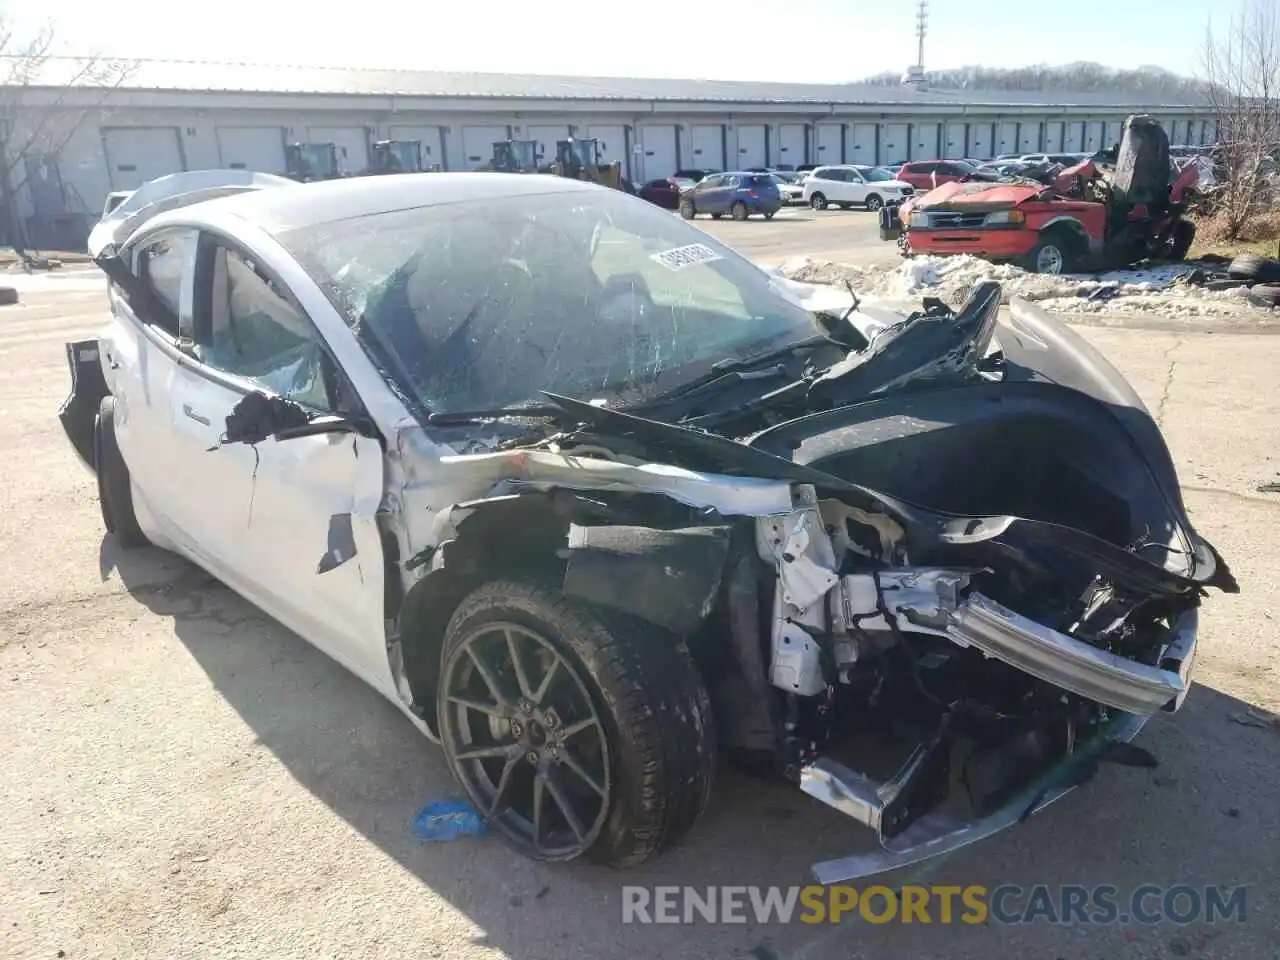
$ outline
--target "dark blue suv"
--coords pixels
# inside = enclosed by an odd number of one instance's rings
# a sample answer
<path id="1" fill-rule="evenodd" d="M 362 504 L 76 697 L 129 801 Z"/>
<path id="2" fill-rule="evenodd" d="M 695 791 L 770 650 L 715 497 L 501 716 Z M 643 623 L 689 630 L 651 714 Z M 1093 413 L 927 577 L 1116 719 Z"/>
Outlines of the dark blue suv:
<path id="1" fill-rule="evenodd" d="M 692 219 L 699 214 L 708 214 L 715 220 L 728 213 L 736 220 L 746 220 L 751 214 L 758 213 L 770 220 L 784 204 L 776 181 L 770 174 L 750 172 L 727 172 L 710 175 L 682 192 L 679 210 L 684 219 Z"/>

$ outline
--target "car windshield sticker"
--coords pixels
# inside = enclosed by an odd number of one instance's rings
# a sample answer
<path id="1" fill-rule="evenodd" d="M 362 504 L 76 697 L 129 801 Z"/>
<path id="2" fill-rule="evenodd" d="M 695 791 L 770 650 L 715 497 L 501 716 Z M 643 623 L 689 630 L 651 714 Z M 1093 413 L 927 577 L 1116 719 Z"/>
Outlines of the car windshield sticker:
<path id="1" fill-rule="evenodd" d="M 690 266 L 706 263 L 722 259 L 720 255 L 706 245 L 695 243 L 651 255 L 651 259 L 672 271 L 677 271 Z"/>

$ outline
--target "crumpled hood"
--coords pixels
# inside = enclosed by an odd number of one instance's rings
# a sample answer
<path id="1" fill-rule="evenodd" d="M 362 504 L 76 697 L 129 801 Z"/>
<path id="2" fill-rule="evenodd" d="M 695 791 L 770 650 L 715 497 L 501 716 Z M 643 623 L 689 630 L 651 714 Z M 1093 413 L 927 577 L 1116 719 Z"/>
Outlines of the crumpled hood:
<path id="1" fill-rule="evenodd" d="M 1037 183 L 994 183 L 983 181 L 955 181 L 941 186 L 913 200 L 911 209 L 920 210 L 942 207 L 961 209 L 996 208 L 1010 207 L 1039 196 L 1049 188 Z"/>

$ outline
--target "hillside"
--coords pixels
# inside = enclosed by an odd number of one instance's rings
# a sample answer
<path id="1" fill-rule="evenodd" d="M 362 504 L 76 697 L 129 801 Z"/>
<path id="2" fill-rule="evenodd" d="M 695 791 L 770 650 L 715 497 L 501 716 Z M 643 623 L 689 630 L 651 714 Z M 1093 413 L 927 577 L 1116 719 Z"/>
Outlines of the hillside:
<path id="1" fill-rule="evenodd" d="M 1063 65 L 1037 65 L 1019 68 L 994 68 L 971 66 L 925 72 L 929 85 L 937 89 L 967 89 L 1072 92 L 1113 91 L 1158 95 L 1193 94 L 1202 89 L 1202 82 L 1155 66 L 1142 66 L 1135 69 L 1116 69 L 1087 61 Z M 886 72 L 866 78 L 863 82 L 879 86 L 897 86 L 901 81 L 901 73 Z"/>

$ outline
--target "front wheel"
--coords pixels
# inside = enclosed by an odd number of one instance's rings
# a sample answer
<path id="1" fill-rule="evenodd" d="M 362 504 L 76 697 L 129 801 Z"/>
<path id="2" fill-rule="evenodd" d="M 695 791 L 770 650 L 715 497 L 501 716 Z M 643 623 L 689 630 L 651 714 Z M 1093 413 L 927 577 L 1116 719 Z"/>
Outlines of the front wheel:
<path id="1" fill-rule="evenodd" d="M 698 821 L 709 799 L 715 763 L 715 735 L 709 697 L 684 642 L 656 627 L 567 598 L 551 588 L 516 582 L 494 582 L 479 588 L 460 603 L 445 632 L 438 700 L 439 730 L 450 768 L 480 813 L 512 847 L 536 861 L 563 861 L 585 855 L 617 867 L 638 864 L 678 841 Z"/>
<path id="2" fill-rule="evenodd" d="M 878 195 L 872 194 L 867 197 L 865 202 L 867 210 L 874 213 L 880 211 L 884 205 L 883 200 Z"/>
<path id="3" fill-rule="evenodd" d="M 748 219 L 749 213 L 747 206 L 743 203 L 739 201 L 734 203 L 731 208 L 731 216 L 736 221 L 744 221 Z"/>
<path id="4" fill-rule="evenodd" d="M 1050 275 L 1059 275 L 1069 272 L 1071 263 L 1070 252 L 1065 242 L 1058 236 L 1041 237 L 1027 256 L 1027 268 L 1036 273 Z"/>
<path id="5" fill-rule="evenodd" d="M 117 444 L 115 429 L 115 397 L 107 396 L 101 400 L 94 427 L 93 453 L 101 515 L 106 532 L 113 535 L 121 547 L 130 548 L 146 546 L 149 542 L 138 522 L 133 506 L 131 476 Z"/>
<path id="6" fill-rule="evenodd" d="M 692 220 L 696 215 L 696 211 L 692 201 L 686 200 L 680 202 L 679 210 L 682 217 L 687 220 Z"/>
<path id="7" fill-rule="evenodd" d="M 820 211 L 827 209 L 827 200 L 824 194 L 818 193 L 813 193 L 810 199 L 810 205 L 812 209 Z"/>

